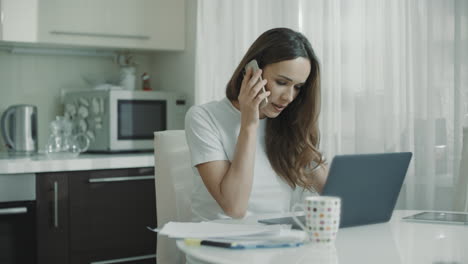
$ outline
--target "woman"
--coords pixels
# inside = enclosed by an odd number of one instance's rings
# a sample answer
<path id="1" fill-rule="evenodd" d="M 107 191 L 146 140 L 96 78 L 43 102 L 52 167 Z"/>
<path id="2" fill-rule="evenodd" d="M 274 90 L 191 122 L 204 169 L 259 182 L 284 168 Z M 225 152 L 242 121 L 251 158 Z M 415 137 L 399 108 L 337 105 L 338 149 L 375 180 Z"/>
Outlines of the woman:
<path id="1" fill-rule="evenodd" d="M 302 34 L 286 28 L 277 28 L 266 31 L 251 46 L 230 79 L 226 89 L 226 99 L 190 108 L 186 116 L 186 133 L 194 168 L 195 185 L 192 197 L 193 220 L 208 220 L 226 217 L 241 218 L 249 214 L 281 213 L 288 212 L 306 189 L 308 194 L 320 192 L 326 179 L 326 168 L 324 159 L 318 149 L 319 139 L 318 121 L 320 106 L 320 74 L 318 61 L 309 42 Z M 244 70 L 245 65 L 253 59 L 257 60 L 260 69 L 256 71 L 250 69 Z M 264 107 L 260 108 L 261 101 L 267 98 L 268 102 Z M 267 91 L 262 93 L 262 87 Z"/>

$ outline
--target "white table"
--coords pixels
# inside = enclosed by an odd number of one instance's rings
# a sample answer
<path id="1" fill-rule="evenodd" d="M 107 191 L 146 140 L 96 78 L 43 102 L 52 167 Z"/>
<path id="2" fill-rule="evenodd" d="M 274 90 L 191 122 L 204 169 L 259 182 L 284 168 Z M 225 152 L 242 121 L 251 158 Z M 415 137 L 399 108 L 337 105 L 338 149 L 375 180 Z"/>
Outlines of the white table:
<path id="1" fill-rule="evenodd" d="M 188 263 L 255 263 L 288 264 L 299 263 L 344 264 L 349 263 L 354 264 L 358 263 L 363 264 L 367 263 L 392 264 L 404 263 L 413 264 L 421 263 L 456 264 L 468 263 L 468 226 L 406 222 L 400 218 L 419 212 L 417 211 L 397 211 L 393 213 L 391 221 L 387 223 L 346 228 L 340 229 L 335 244 L 329 246 L 307 245 L 296 248 L 262 249 L 248 250 L 234 250 L 205 246 L 186 246 L 183 241 L 177 241 L 177 247 L 185 253 Z M 245 219 L 248 224 L 257 219 Z"/>

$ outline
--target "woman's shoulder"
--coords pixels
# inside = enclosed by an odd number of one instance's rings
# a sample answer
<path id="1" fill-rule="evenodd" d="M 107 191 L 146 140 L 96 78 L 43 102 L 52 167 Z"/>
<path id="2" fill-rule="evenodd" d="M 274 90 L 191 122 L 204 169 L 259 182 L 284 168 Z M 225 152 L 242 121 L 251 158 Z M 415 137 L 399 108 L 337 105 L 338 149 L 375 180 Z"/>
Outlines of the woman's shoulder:
<path id="1" fill-rule="evenodd" d="M 220 117 L 224 116 L 229 115 L 232 110 L 230 109 L 228 104 L 230 104 L 229 100 L 227 98 L 223 98 L 223 99 L 217 101 L 213 101 L 206 103 L 198 105 L 195 105 L 189 108 L 188 112 L 187 110 L 186 118 L 196 119 L 197 118 L 204 118 L 212 116 L 216 116 Z"/>
<path id="2" fill-rule="evenodd" d="M 187 117 L 194 118 L 206 116 L 216 107 L 214 107 L 217 102 L 216 101 L 212 101 L 204 104 L 198 105 L 194 105 L 190 107 L 186 114 Z"/>

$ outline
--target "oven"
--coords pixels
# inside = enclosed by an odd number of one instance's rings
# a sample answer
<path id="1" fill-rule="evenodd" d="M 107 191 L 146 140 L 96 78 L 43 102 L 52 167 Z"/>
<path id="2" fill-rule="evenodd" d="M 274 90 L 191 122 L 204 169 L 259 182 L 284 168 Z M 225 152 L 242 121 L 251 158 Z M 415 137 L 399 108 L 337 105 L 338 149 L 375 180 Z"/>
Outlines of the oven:
<path id="1" fill-rule="evenodd" d="M 37 257 L 36 217 L 35 211 L 36 207 L 35 196 L 35 174 L 10 174 L 8 175 L 0 174 L 0 263 L 5 264 L 36 263 Z"/>

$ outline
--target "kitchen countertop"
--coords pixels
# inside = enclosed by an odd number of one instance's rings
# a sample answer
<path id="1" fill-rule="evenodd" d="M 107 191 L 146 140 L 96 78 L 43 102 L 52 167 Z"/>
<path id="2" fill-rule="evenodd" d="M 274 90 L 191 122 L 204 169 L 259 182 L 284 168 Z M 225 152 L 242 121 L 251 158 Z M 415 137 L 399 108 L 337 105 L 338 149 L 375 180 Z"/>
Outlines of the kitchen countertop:
<path id="1" fill-rule="evenodd" d="M 154 166 L 154 155 L 152 152 L 142 153 L 108 154 L 81 154 L 77 157 L 73 158 L 49 158 L 44 154 L 24 155 L 5 152 L 0 152 L 0 174 L 15 174 L 34 173 L 47 172 L 70 171 L 96 170 L 103 169 L 131 168 L 146 167 Z"/>

